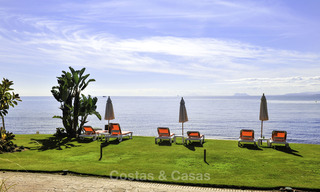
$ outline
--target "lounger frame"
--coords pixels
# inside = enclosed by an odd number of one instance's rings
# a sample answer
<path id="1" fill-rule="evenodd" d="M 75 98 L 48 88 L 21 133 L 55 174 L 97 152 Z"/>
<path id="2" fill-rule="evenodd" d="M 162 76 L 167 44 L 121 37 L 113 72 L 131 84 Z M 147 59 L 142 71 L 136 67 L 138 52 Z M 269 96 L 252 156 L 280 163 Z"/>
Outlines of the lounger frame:
<path id="1" fill-rule="evenodd" d="M 256 140 L 254 138 L 254 130 L 250 129 L 244 129 L 240 130 L 240 136 L 238 142 L 238 146 L 241 147 L 244 145 L 241 143 L 253 143 L 255 147 L 256 145 L 257 147 Z M 251 138 L 248 136 L 250 138 L 246 139 L 244 138 L 247 137 L 242 134 L 246 132 L 251 132 L 252 134 Z"/>
<path id="2" fill-rule="evenodd" d="M 286 131 L 274 130 L 272 132 L 272 137 L 271 137 L 269 142 L 269 146 L 272 147 L 272 144 L 284 144 L 285 146 L 285 147 L 289 148 L 289 143 L 286 142 L 287 134 L 287 132 Z M 283 134 L 285 135 L 282 137 L 276 137 L 277 135 L 275 134 L 280 134 L 278 133 Z M 279 139 L 278 141 L 277 142 L 277 138 L 279 138 Z M 282 140 L 283 141 L 279 141 L 279 140 Z"/>
<path id="3" fill-rule="evenodd" d="M 169 143 L 176 142 L 175 134 L 174 133 L 170 134 L 170 129 L 167 127 L 159 127 L 157 128 L 158 134 L 160 136 L 156 137 L 155 138 L 155 144 L 159 143 L 158 142 L 158 140 L 159 138 L 161 143 L 162 141 L 163 140 L 168 140 L 171 142 Z M 163 130 L 167 130 L 167 134 L 166 132 L 165 134 L 160 132 L 161 128 Z"/>
<path id="4" fill-rule="evenodd" d="M 187 132 L 188 138 L 185 139 L 186 144 L 189 140 L 189 143 L 191 143 L 191 141 L 200 141 L 201 146 L 204 142 L 205 138 L 205 136 L 203 135 L 199 135 L 201 134 L 197 131 L 189 131 Z M 198 136 L 192 136 L 192 134 L 196 134 Z"/>
<path id="5" fill-rule="evenodd" d="M 123 138 L 124 137 L 128 136 L 130 140 L 131 139 L 132 139 L 133 132 L 130 131 L 124 132 L 121 131 L 120 124 L 116 123 L 110 123 L 109 126 L 110 130 L 110 134 L 105 134 L 105 138 L 106 142 L 108 142 L 110 138 L 116 138 L 121 142 Z M 113 130 L 113 126 L 118 126 L 119 128 L 119 130 Z"/>
<path id="6" fill-rule="evenodd" d="M 81 140 L 82 139 L 89 137 L 90 137 L 94 138 L 92 139 L 95 140 L 100 137 L 100 134 L 106 131 L 96 131 L 90 126 L 83 126 L 83 128 L 82 128 L 85 132 L 85 133 L 78 136 Z"/>

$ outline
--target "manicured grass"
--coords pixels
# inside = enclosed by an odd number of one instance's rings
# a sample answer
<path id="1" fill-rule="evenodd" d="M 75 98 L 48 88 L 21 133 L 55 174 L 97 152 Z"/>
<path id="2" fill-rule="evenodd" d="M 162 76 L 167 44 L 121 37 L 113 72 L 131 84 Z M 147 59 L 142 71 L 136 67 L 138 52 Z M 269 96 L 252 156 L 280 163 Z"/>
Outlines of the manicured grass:
<path id="1" fill-rule="evenodd" d="M 61 141 L 52 139 L 50 135 L 16 135 L 16 144 L 31 148 L 30 150 L 14 153 L 0 154 L 0 169 L 13 170 L 56 171 L 68 170 L 73 172 L 105 176 L 124 177 L 131 179 L 147 179 L 156 181 L 220 186 L 266 188 L 276 188 L 288 186 L 293 188 L 320 189 L 320 145 L 290 143 L 291 150 L 283 147 L 274 148 L 255 148 L 250 145 L 243 148 L 237 147 L 237 141 L 223 140 L 207 140 L 203 147 L 198 144 L 187 145 L 164 143 L 160 145 L 155 145 L 153 137 L 135 137 L 131 140 L 125 140 L 119 144 L 115 139 L 103 146 L 103 158 L 99 162 L 101 141 L 92 141 L 88 139 L 83 142 L 75 140 L 69 141 L 65 140 Z M 204 148 L 207 152 L 207 161 L 204 163 Z"/>

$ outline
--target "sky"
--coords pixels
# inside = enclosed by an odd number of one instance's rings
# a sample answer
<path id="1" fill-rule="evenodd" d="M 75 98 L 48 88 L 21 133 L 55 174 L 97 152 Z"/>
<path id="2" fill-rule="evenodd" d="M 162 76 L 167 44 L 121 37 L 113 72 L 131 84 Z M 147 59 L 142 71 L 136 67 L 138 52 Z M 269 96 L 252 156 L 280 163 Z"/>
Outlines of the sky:
<path id="1" fill-rule="evenodd" d="M 316 0 L 193 0 L 90 0 L 85 1 L 75 0 L 0 0 L 0 77 L 14 81 L 14 90 L 22 96 L 50 96 L 52 86 L 57 86 L 57 77 L 70 66 L 79 70 L 85 67 L 91 78 L 97 80 L 89 85 L 84 93 L 96 96 L 207 96 L 232 95 L 238 93 L 246 93 L 250 95 L 273 95 L 304 92 L 320 92 L 320 1 Z"/>

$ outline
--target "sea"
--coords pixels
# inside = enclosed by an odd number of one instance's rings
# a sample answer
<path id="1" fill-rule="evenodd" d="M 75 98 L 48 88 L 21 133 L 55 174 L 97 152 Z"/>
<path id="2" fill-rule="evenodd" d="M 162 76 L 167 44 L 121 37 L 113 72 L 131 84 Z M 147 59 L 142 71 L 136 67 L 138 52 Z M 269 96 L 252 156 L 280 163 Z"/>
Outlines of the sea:
<path id="1" fill-rule="evenodd" d="M 203 96 L 201 97 L 191 96 L 184 98 L 189 121 L 183 124 L 185 135 L 187 131 L 198 131 L 206 136 L 206 138 L 216 139 L 237 140 L 239 137 L 241 129 L 254 129 L 256 139 L 261 135 L 261 121 L 259 120 L 260 102 L 261 96 Z M 273 130 L 284 130 L 288 132 L 287 139 L 289 143 L 297 143 L 320 144 L 320 95 L 301 95 L 299 96 L 266 96 L 268 105 L 269 120 L 263 122 L 263 129 L 262 133 L 265 138 L 270 138 Z M 146 136 L 157 136 L 157 127 L 169 127 L 172 133 L 182 135 L 182 123 L 179 123 L 179 110 L 181 97 L 145 97 L 141 96 L 137 97 L 111 96 L 115 115 L 115 119 L 109 121 L 115 123 L 120 123 L 121 129 L 125 131 L 133 131 L 133 135 Z M 60 119 L 53 118 L 53 116 L 62 114 L 60 108 L 60 103 L 51 96 L 45 97 L 21 97 L 22 101 L 16 106 L 10 109 L 8 114 L 5 118 L 6 130 L 18 134 L 34 134 L 38 132 L 41 134 L 55 134 L 56 128 L 63 127 Z M 109 122 L 104 119 L 107 96 L 98 96 L 97 111 L 103 116 L 101 121 L 95 116 L 89 116 L 87 125 L 90 125 L 95 128 L 102 128 Z"/>

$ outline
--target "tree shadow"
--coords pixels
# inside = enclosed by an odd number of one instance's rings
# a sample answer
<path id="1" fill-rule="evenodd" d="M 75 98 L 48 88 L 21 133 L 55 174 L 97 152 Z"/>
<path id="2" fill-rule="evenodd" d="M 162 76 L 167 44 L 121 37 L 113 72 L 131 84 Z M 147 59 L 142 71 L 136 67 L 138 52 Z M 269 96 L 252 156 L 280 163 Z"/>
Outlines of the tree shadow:
<path id="1" fill-rule="evenodd" d="M 97 142 L 100 140 L 94 140 L 91 138 L 76 138 L 78 139 L 74 139 L 79 143 L 90 143 L 94 141 L 98 141 Z"/>
<path id="2" fill-rule="evenodd" d="M 284 152 L 285 153 L 295 155 L 293 156 L 303 157 L 303 156 L 299 154 L 298 155 L 299 151 L 291 149 L 290 147 L 280 146 L 273 146 L 274 149 L 278 151 Z"/>
<path id="3" fill-rule="evenodd" d="M 203 148 L 203 144 L 202 144 L 199 142 L 193 142 L 183 145 L 187 148 L 192 151 L 195 151 L 196 146 L 197 147 L 199 147 Z"/>
<path id="4" fill-rule="evenodd" d="M 117 145 L 123 142 L 129 140 L 129 138 L 122 138 L 122 141 L 121 142 L 117 139 L 116 139 L 105 141 L 101 143 L 101 148 L 108 147 L 106 146 L 113 145 Z"/>
<path id="5" fill-rule="evenodd" d="M 30 144 L 37 144 L 41 146 L 32 147 L 29 149 L 34 150 L 43 151 L 56 149 L 57 150 L 63 150 L 63 148 L 61 147 L 68 148 L 75 147 L 79 147 L 80 145 L 71 144 L 70 142 L 77 141 L 77 139 L 73 138 L 63 137 L 65 138 L 53 136 L 45 139 L 33 139 L 32 137 Z"/>
<path id="6" fill-rule="evenodd" d="M 238 147 L 245 148 L 247 148 L 249 150 L 258 150 L 262 151 L 263 150 L 256 145 L 250 144 L 240 144 L 242 145 Z"/>

